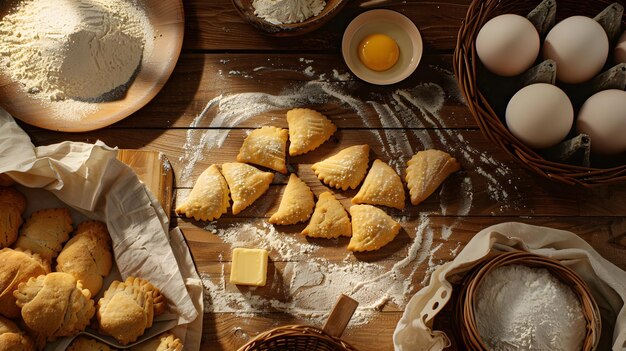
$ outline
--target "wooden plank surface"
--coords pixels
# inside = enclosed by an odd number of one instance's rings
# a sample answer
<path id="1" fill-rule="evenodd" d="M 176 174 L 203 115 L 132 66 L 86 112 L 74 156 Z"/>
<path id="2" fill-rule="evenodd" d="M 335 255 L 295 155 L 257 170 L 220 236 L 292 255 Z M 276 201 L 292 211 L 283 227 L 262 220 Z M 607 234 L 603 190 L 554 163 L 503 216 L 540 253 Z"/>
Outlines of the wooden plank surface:
<path id="1" fill-rule="evenodd" d="M 378 252 L 350 255 L 346 250 L 348 240 L 309 240 L 299 234 L 305 225 L 272 227 L 265 221 L 277 208 L 287 177 L 277 175 L 267 193 L 255 204 L 237 216 L 227 213 L 217 222 L 198 222 L 172 214 L 171 227 L 180 226 L 188 242 L 197 267 L 205 283 L 206 308 L 202 350 L 235 350 L 266 329 L 293 323 L 319 323 L 319 318 L 307 317 L 284 307 L 297 302 L 289 293 L 289 277 L 294 267 L 311 262 L 329 265 L 365 265 L 380 270 L 398 270 L 411 286 L 401 296 L 408 298 L 422 287 L 435 266 L 452 260 L 477 232 L 490 225 L 514 221 L 572 231 L 591 244 L 602 256 L 626 270 L 626 185 L 589 189 L 574 188 L 536 176 L 485 139 L 461 98 L 451 71 L 453 51 L 459 26 L 469 5 L 469 0 L 422 1 L 410 0 L 367 1 L 352 0 L 334 20 L 316 32 L 297 38 L 272 38 L 257 32 L 240 18 L 228 0 L 185 0 L 186 29 L 183 53 L 172 76 L 160 94 L 142 110 L 113 126 L 94 132 L 73 134 L 49 132 L 22 124 L 37 146 L 68 140 L 92 142 L 98 140 L 122 148 L 159 151 L 170 161 L 175 180 L 175 205 L 186 197 L 199 174 L 210 165 L 234 161 L 246 133 L 264 124 L 286 128 L 285 112 L 292 107 L 312 107 L 324 113 L 340 128 L 336 135 L 314 152 L 288 159 L 290 170 L 297 172 L 317 196 L 327 189 L 314 175 L 309 165 L 348 146 L 360 144 L 371 145 L 370 161 L 379 158 L 391 164 L 403 176 L 405 162 L 416 151 L 431 146 L 451 152 L 460 162 L 464 170 L 452 176 L 435 194 L 418 206 L 409 206 L 403 211 L 384 209 L 402 223 L 403 230 L 394 241 Z M 404 82 L 384 88 L 367 84 L 350 75 L 339 52 L 342 31 L 351 19 L 365 9 L 383 7 L 402 12 L 417 24 L 425 43 L 425 55 L 417 71 Z M 393 351 L 391 338 L 404 306 L 391 300 L 372 310 L 367 323 L 352 323 L 343 337 L 361 351 Z M 270 276 L 266 287 L 252 290 L 227 284 L 232 248 L 238 245 L 266 245 L 270 251 Z M 448 331 L 453 319 L 448 310 L 439 316 L 436 325 Z M 346 208 L 356 191 L 334 191 Z M 224 293 L 245 306 L 238 310 L 219 300 Z M 248 230 L 257 236 L 238 236 L 240 230 Z M 319 310 L 329 311 L 332 306 L 319 305 Z M 332 293 L 344 293 L 340 287 Z"/>

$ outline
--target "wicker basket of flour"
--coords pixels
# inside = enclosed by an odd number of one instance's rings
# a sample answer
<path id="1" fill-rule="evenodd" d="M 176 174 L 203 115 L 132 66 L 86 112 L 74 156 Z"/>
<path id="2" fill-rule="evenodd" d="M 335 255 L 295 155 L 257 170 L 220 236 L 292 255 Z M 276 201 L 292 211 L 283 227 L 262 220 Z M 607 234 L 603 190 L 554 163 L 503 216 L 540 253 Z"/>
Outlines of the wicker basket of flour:
<path id="1" fill-rule="evenodd" d="M 516 251 L 490 256 L 466 276 L 456 302 L 456 319 L 459 337 L 468 350 L 492 351 L 509 350 L 549 350 L 554 351 L 595 350 L 600 339 L 601 321 L 598 307 L 586 284 L 577 273 L 555 260 L 526 252 Z"/>

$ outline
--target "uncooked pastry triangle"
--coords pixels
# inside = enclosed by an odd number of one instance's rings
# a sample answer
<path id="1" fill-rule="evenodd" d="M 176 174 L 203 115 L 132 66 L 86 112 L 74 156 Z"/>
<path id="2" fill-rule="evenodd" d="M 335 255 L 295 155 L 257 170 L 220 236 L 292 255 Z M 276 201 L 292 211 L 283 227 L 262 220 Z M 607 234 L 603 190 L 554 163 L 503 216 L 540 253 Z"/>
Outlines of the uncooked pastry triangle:
<path id="1" fill-rule="evenodd" d="M 312 169 L 320 180 L 330 186 L 339 189 L 346 190 L 349 188 L 355 189 L 361 182 L 365 176 L 368 167 L 369 157 L 369 145 L 357 145 L 342 150 L 336 154 L 322 161 L 316 163 L 312 165 Z"/>
<path id="2" fill-rule="evenodd" d="M 392 241 L 397 235 L 402 227 L 394 220 L 382 210 L 370 205 L 355 205 L 350 208 L 350 213 L 352 217 L 352 237 L 348 246 L 348 250 L 360 252 L 377 250 Z"/>
<path id="3" fill-rule="evenodd" d="M 335 197 L 331 192 L 324 192 L 319 197 L 309 224 L 302 232 L 304 235 L 315 238 L 336 238 L 342 236 L 350 237 L 352 234 L 351 222 L 347 212 L 341 203 Z"/>
<path id="4" fill-rule="evenodd" d="M 289 128 L 289 136 L 290 142 L 289 151 L 289 155 L 293 156 L 303 154 L 313 150 L 320 146 L 332 136 L 338 128 L 324 115 L 312 109 L 300 108 L 296 108 L 287 112 L 287 120 Z"/>
<path id="5" fill-rule="evenodd" d="M 282 197 L 278 210 L 270 217 L 269 222 L 273 224 L 286 225 L 294 224 L 308 220 L 312 213 L 315 205 L 313 194 L 308 186 L 293 173 L 290 176 L 289 180 Z"/>
<path id="6" fill-rule="evenodd" d="M 194 218 L 195 220 L 210 221 L 220 218 L 222 214 L 226 213 L 229 206 L 229 188 L 224 178 L 216 165 L 210 165 L 198 178 L 195 183 L 193 188 L 184 202 L 176 209 L 176 213 L 184 215 L 189 218 Z"/>
<path id="7" fill-rule="evenodd" d="M 355 204 L 361 204 L 382 205 L 399 209 L 404 209 L 405 205 L 405 193 L 404 186 L 400 177 L 393 169 L 384 162 L 379 159 L 375 160 L 364 181 L 359 191 L 351 201 Z"/>
<path id="8" fill-rule="evenodd" d="M 445 152 L 439 150 L 432 149 L 418 152 L 407 162 L 406 180 L 409 191 L 412 205 L 417 205 L 430 196 L 443 182 L 450 174 L 460 170 L 460 165 L 457 160 Z"/>
<path id="9" fill-rule="evenodd" d="M 266 167 L 284 174 L 287 173 L 285 157 L 286 149 L 286 145 L 289 134 L 287 130 L 270 126 L 266 126 L 252 131 L 244 141 L 237 158 L 238 162 L 250 163 Z"/>
<path id="10" fill-rule="evenodd" d="M 222 173 L 229 187 L 233 201 L 232 211 L 235 215 L 241 212 L 255 201 L 266 192 L 275 175 L 270 172 L 264 172 L 252 166 L 242 163 L 235 162 L 233 163 L 226 163 L 222 165 Z"/>

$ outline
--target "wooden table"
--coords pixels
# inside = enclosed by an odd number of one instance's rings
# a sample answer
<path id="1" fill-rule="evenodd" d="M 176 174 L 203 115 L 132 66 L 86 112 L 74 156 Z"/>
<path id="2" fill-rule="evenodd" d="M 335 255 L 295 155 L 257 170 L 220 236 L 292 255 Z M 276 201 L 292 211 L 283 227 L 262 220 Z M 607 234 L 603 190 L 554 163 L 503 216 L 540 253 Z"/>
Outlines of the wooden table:
<path id="1" fill-rule="evenodd" d="M 326 189 L 310 171 L 309 165 L 349 145 L 368 143 L 372 148 L 372 157 L 394 162 L 405 160 L 431 139 L 434 147 L 449 151 L 461 161 L 464 170 L 449 179 L 443 189 L 418 206 L 408 206 L 404 212 L 390 211 L 395 217 L 404 217 L 402 232 L 394 242 L 378 252 L 353 257 L 345 249 L 347 241 L 308 242 L 321 248 L 309 256 L 296 256 L 302 262 L 317 257 L 330 263 L 365 261 L 388 268 L 404 259 L 423 223 L 427 223 L 431 240 L 422 238 L 420 253 L 427 254 L 409 262 L 409 268 L 415 269 L 411 294 L 421 288 L 425 276 L 437 265 L 452 259 L 476 232 L 489 225 L 511 220 L 573 231 L 592 244 L 606 258 L 626 270 L 626 185 L 591 190 L 574 188 L 545 180 L 527 171 L 484 138 L 465 106 L 458 98 L 451 70 L 451 59 L 458 27 L 466 12 L 469 0 L 424 1 L 392 0 L 377 6 L 397 10 L 409 16 L 419 27 L 425 43 L 425 55 L 417 71 L 406 81 L 394 86 L 378 87 L 363 83 L 348 75 L 339 50 L 342 32 L 350 20 L 367 8 L 361 0 L 352 1 L 331 23 L 314 33 L 295 39 L 277 39 L 264 36 L 243 22 L 228 0 L 185 0 L 186 34 L 183 52 L 173 75 L 160 94 L 148 105 L 134 115 L 110 127 L 89 133 L 71 134 L 46 131 L 23 125 L 36 144 L 43 145 L 68 140 L 94 142 L 99 139 L 112 146 L 162 151 L 169 159 L 176 175 L 177 203 L 182 200 L 199 174 L 210 164 L 233 161 L 247 131 L 267 124 L 285 127 L 284 113 L 288 108 L 265 112 L 224 129 L 230 131 L 222 147 L 203 151 L 201 159 L 194 163 L 184 147 L 189 132 L 193 144 L 209 127 L 219 108 L 211 106 L 203 117 L 195 121 L 209 101 L 221 95 L 222 100 L 242 92 L 282 94 L 316 80 L 365 102 L 361 115 L 350 105 L 331 98 L 320 104 L 304 102 L 328 115 L 340 129 L 334 138 L 316 151 L 289 161 L 317 195 Z M 203 350 L 234 350 L 262 331 L 283 324 L 308 322 L 307 318 L 269 308 L 249 314 L 229 312 L 205 313 Z M 171 225 L 182 227 L 199 270 L 209 281 L 218 282 L 222 271 L 228 273 L 231 245 L 203 228 L 208 224 L 174 217 Z M 360 350 L 393 350 L 391 335 L 402 312 L 401 305 L 382 304 L 368 324 L 349 327 L 343 338 Z M 217 222 L 217 227 L 246 222 L 261 225 L 277 206 L 286 178 L 279 176 L 261 201 L 264 206 L 255 206 L 236 217 L 229 213 Z M 397 121 L 381 118 L 368 101 L 413 112 Z M 297 232 L 303 229 L 301 225 L 276 229 L 297 242 L 308 243 Z M 288 262 L 283 256 L 272 250 L 270 271 L 280 272 Z M 271 277 L 268 286 L 251 293 L 273 299 L 280 295 Z M 419 93 L 422 100 L 415 106 L 402 96 L 395 100 L 393 92 Z M 338 195 L 347 207 L 354 192 L 338 191 Z M 436 104 L 443 91 L 443 106 L 437 111 Z M 227 291 L 236 291 L 234 287 L 226 286 Z"/>

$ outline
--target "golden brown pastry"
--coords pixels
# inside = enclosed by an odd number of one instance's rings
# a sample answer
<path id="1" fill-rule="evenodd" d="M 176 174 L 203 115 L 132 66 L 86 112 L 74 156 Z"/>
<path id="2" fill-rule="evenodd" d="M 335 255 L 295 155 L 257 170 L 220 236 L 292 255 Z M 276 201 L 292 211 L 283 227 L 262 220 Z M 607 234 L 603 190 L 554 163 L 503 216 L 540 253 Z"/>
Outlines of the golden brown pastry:
<path id="1" fill-rule="evenodd" d="M 359 191 L 351 201 L 355 204 L 362 204 L 381 205 L 400 209 L 404 209 L 405 205 L 405 193 L 404 186 L 400 177 L 393 169 L 384 162 L 379 159 L 375 160 L 362 185 Z"/>
<path id="2" fill-rule="evenodd" d="M 130 277 L 124 282 L 114 281 L 111 285 L 105 292 L 103 297 L 98 302 L 97 317 L 100 331 L 105 334 L 110 335 L 124 345 L 136 341 L 138 337 L 144 333 L 145 329 L 152 326 L 153 318 L 156 310 L 163 311 L 165 307 L 165 302 L 159 291 L 147 281 L 138 278 Z M 153 303 L 156 299 L 158 304 Z"/>
<path id="3" fill-rule="evenodd" d="M 69 235 L 73 229 L 71 216 L 69 210 L 65 208 L 55 208 L 51 209 L 46 209 L 34 212 L 26 221 L 20 231 L 15 247 L 31 251 L 38 254 L 43 258 L 49 261 L 53 258 L 57 256 L 62 249 L 64 243 L 69 239 Z"/>
<path id="4" fill-rule="evenodd" d="M 406 179 L 409 190 L 412 205 L 417 205 L 430 196 L 443 182 L 449 175 L 457 171 L 461 168 L 457 160 L 445 152 L 434 149 L 419 151 L 407 162 Z"/>
<path id="5" fill-rule="evenodd" d="M 285 157 L 286 149 L 286 145 L 289 134 L 287 130 L 275 127 L 265 126 L 251 132 L 244 141 L 237 158 L 238 162 L 250 163 L 269 168 L 284 174 L 287 173 Z"/>
<path id="6" fill-rule="evenodd" d="M 26 199 L 20 192 L 15 189 L 8 187 L 0 187 L 0 249 L 11 246 L 16 240 L 18 235 L 19 229 L 23 222 L 22 215 L 26 207 Z"/>
<path id="7" fill-rule="evenodd" d="M 131 348 L 131 351 L 181 351 L 184 345 L 180 339 L 170 332 L 166 332 L 136 346 Z"/>
<path id="8" fill-rule="evenodd" d="M 308 186 L 294 174 L 292 173 L 285 189 L 278 209 L 269 219 L 269 223 L 283 225 L 289 225 L 294 224 L 308 220 L 312 213 L 315 205 L 314 197 L 312 192 Z"/>
<path id="9" fill-rule="evenodd" d="M 50 273 L 50 264 L 39 256 L 28 251 L 24 251 L 17 249 L 3 248 L 0 252 L 0 314 L 10 318 L 15 318 L 20 316 L 20 310 L 16 304 L 16 300 L 13 294 L 20 284 L 26 282 L 31 278 Z"/>
<path id="10" fill-rule="evenodd" d="M 269 172 L 264 172 L 252 166 L 242 163 L 234 162 L 236 163 L 226 163 L 222 165 L 222 173 L 229 187 L 233 201 L 232 211 L 235 215 L 241 212 L 255 201 L 266 192 L 273 179 L 274 174 Z"/>
<path id="11" fill-rule="evenodd" d="M 290 142 L 289 151 L 289 155 L 294 156 L 306 153 L 315 149 L 328 140 L 335 132 L 337 128 L 326 116 L 312 109 L 300 108 L 296 108 L 287 112 L 287 119 L 289 130 L 289 136 Z"/>
<path id="12" fill-rule="evenodd" d="M 228 186 L 217 165 L 211 165 L 199 176 L 187 198 L 176 210 L 177 215 L 184 215 L 188 218 L 194 218 L 195 220 L 210 221 L 220 218 L 222 214 L 226 213 L 229 206 L 230 199 Z"/>
<path id="13" fill-rule="evenodd" d="M 21 308 L 21 316 L 27 326 L 35 332 L 52 340 L 57 337 L 74 335 L 85 329 L 95 312 L 94 302 L 91 298 L 89 290 L 83 288 L 81 283 L 68 273 L 54 272 L 34 278 L 30 278 L 27 283 L 21 283 L 14 293 L 17 305 Z"/>
<path id="14" fill-rule="evenodd" d="M 34 351 L 35 347 L 31 338 L 14 323 L 10 320 L 1 316 L 0 317 L 0 351 Z"/>
<path id="15" fill-rule="evenodd" d="M 348 214 L 343 206 L 335 197 L 331 192 L 324 192 L 319 197 L 309 224 L 302 232 L 303 235 L 315 238 L 336 238 L 340 236 L 350 237 L 352 234 L 351 223 Z"/>
<path id="16" fill-rule="evenodd" d="M 65 351 L 114 351 L 114 349 L 105 344 L 94 339 L 89 338 L 80 336 L 74 339 L 70 345 Z"/>
<path id="17" fill-rule="evenodd" d="M 350 208 L 350 213 L 352 217 L 352 237 L 348 246 L 348 250 L 360 252 L 377 250 L 392 241 L 397 235 L 402 227 L 394 220 L 382 210 L 370 205 L 355 205 Z"/>
<path id="18" fill-rule="evenodd" d="M 84 221 L 78 225 L 74 235 L 66 244 L 57 258 L 56 271 L 72 274 L 76 279 L 81 281 L 84 288 L 88 289 L 92 296 L 96 296 L 102 287 L 103 282 L 103 278 L 109 274 L 112 266 L 111 239 L 105 224 L 98 221 Z"/>
<path id="19" fill-rule="evenodd" d="M 330 186 L 339 189 L 346 190 L 349 188 L 355 189 L 361 182 L 365 176 L 368 167 L 369 157 L 369 145 L 358 145 L 349 147 L 330 157 L 322 161 L 313 164 L 312 168 L 316 175 L 321 181 Z"/>

